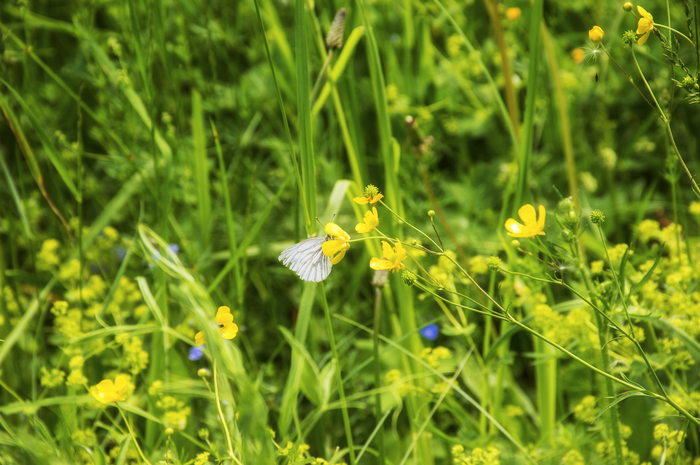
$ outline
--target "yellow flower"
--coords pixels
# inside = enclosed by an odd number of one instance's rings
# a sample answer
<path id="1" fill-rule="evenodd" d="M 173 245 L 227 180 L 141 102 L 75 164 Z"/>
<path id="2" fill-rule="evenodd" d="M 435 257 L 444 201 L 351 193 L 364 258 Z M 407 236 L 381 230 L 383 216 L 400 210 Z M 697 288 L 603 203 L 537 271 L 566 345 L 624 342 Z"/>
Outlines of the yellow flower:
<path id="1" fill-rule="evenodd" d="M 517 7 L 511 7 L 506 10 L 505 14 L 507 18 L 507 19 L 512 20 L 510 21 L 517 20 L 521 15 L 521 9 Z"/>
<path id="2" fill-rule="evenodd" d="M 653 16 L 640 6 L 638 6 L 638 11 L 641 17 L 638 21 L 638 27 L 636 33 L 639 35 L 644 34 L 638 41 L 638 45 L 643 45 L 647 40 L 651 32 L 654 28 Z"/>
<path id="3" fill-rule="evenodd" d="M 91 387 L 90 392 L 93 397 L 101 403 L 106 404 L 113 402 L 122 401 L 126 399 L 125 394 L 129 386 L 131 378 L 129 375 L 121 374 L 116 377 L 114 382 L 109 379 L 105 379 L 96 385 Z"/>
<path id="4" fill-rule="evenodd" d="M 572 50 L 571 55 L 573 60 L 575 64 L 579 64 L 583 61 L 584 57 L 584 53 L 582 49 L 578 48 L 576 48 Z"/>
<path id="5" fill-rule="evenodd" d="M 601 42 L 604 36 L 604 32 L 599 26 L 595 26 L 590 30 L 589 31 L 589 36 L 590 40 L 594 42 Z"/>
<path id="6" fill-rule="evenodd" d="M 226 339 L 232 339 L 237 336 L 238 326 L 233 321 L 233 315 L 232 315 L 229 307 L 225 306 L 219 306 L 215 320 L 219 326 L 222 337 Z M 198 346 L 205 343 L 205 335 L 202 330 L 195 335 L 195 342 Z"/>
<path id="7" fill-rule="evenodd" d="M 397 244 L 393 247 L 388 242 L 382 241 L 383 247 L 383 259 L 375 258 L 373 257 L 370 262 L 370 267 L 375 270 L 386 270 L 397 271 L 405 268 L 405 266 L 402 262 L 406 257 L 406 253 L 400 241 L 397 239 Z"/>
<path id="8" fill-rule="evenodd" d="M 331 263 L 334 265 L 340 262 L 344 256 L 346 252 L 350 247 L 349 241 L 350 237 L 344 230 L 334 223 L 328 223 L 325 227 L 325 232 L 331 236 L 331 240 L 326 241 L 322 245 L 323 254 L 329 257 L 332 257 Z"/>
<path id="9" fill-rule="evenodd" d="M 529 237 L 533 237 L 537 235 L 545 235 L 544 231 L 546 210 L 544 206 L 540 205 L 539 208 L 539 219 L 536 218 L 535 208 L 532 205 L 528 204 L 523 206 L 518 210 L 518 214 L 524 223 L 524 225 L 519 223 L 511 218 L 506 221 L 505 228 L 509 231 L 507 235 L 514 237 L 521 237 L 525 238 Z"/>
<path id="10" fill-rule="evenodd" d="M 363 219 L 363 223 L 357 224 L 355 228 L 356 232 L 361 233 L 366 233 L 370 232 L 376 228 L 379 224 L 378 215 L 376 208 L 377 207 L 373 207 L 371 211 L 366 212 Z"/>
<path id="11" fill-rule="evenodd" d="M 379 189 L 375 186 L 370 184 L 365 187 L 364 193 L 364 197 L 355 197 L 353 200 L 358 204 L 363 205 L 370 204 L 373 206 L 380 200 L 385 196 L 379 193 Z"/>

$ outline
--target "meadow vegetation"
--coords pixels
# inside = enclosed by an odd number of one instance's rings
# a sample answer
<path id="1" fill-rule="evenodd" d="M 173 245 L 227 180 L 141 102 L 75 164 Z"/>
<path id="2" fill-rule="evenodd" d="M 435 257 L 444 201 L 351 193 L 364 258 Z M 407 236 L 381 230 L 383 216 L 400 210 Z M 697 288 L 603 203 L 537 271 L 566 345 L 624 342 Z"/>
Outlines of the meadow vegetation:
<path id="1" fill-rule="evenodd" d="M 697 184 L 700 118 L 698 0 L 634 3 L 592 1 L 357 0 L 351 3 L 265 0 L 7 0 L 0 9 L 0 464 L 463 464 L 700 464 L 700 189 Z"/>

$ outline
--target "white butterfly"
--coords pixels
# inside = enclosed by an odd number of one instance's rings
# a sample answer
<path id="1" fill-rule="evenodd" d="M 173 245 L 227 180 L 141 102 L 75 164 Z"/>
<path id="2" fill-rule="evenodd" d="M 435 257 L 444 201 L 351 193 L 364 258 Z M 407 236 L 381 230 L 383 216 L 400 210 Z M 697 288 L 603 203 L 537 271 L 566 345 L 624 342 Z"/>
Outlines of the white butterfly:
<path id="1" fill-rule="evenodd" d="M 278 258 L 283 264 L 296 273 L 302 280 L 310 282 L 319 282 L 325 280 L 331 272 L 332 264 L 332 259 L 323 253 L 323 243 L 331 239 L 329 234 L 323 237 L 314 237 L 306 239 L 285 249 Z"/>

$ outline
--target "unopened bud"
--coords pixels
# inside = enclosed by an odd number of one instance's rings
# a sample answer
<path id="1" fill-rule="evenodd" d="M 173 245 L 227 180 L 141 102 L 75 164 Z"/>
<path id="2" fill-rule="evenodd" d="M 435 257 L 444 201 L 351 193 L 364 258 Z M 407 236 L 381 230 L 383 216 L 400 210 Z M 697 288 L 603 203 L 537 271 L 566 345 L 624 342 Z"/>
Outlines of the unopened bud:
<path id="1" fill-rule="evenodd" d="M 206 377 L 210 376 L 210 372 L 208 369 L 204 368 L 200 368 L 198 371 L 198 376 L 203 378 Z"/>
<path id="2" fill-rule="evenodd" d="M 428 216 L 432 218 L 433 217 L 435 216 L 435 211 L 433 210 L 429 210 L 428 212 Z"/>
<path id="3" fill-rule="evenodd" d="M 344 24 L 345 20 L 346 12 L 345 8 L 341 8 L 337 13 L 334 19 L 327 37 L 326 42 L 327 47 L 333 49 L 340 49 L 343 44 Z"/>
<path id="4" fill-rule="evenodd" d="M 495 256 L 491 256 L 487 261 L 487 265 L 490 271 L 498 271 L 498 270 L 502 264 L 502 263 L 501 259 Z"/>
<path id="5" fill-rule="evenodd" d="M 405 285 L 412 286 L 417 280 L 417 278 L 415 274 L 410 271 L 406 270 L 402 272 L 402 279 Z"/>
<path id="6" fill-rule="evenodd" d="M 633 7 L 633 4 L 630 2 L 625 2 L 623 5 L 623 10 L 627 12 L 628 12 L 632 11 Z"/>
<path id="7" fill-rule="evenodd" d="M 169 427 L 165 429 L 165 434 L 168 436 L 170 436 L 174 434 L 174 429 L 170 427 Z"/>
<path id="8" fill-rule="evenodd" d="M 590 220 L 592 224 L 600 224 L 604 222 L 605 218 L 601 210 L 596 209 L 591 212 L 590 216 Z"/>
<path id="9" fill-rule="evenodd" d="M 511 243 L 512 246 L 516 248 L 520 247 L 520 242 L 517 240 L 512 240 Z"/>

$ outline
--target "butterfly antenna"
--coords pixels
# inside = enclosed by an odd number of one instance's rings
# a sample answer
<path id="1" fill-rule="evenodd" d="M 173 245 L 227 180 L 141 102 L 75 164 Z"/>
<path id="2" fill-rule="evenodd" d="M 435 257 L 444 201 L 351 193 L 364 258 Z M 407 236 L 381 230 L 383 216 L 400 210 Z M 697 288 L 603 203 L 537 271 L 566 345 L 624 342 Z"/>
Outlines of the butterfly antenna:
<path id="1" fill-rule="evenodd" d="M 316 218 L 315 218 L 318 223 L 323 230 L 324 226 L 320 221 L 317 216 Z"/>

